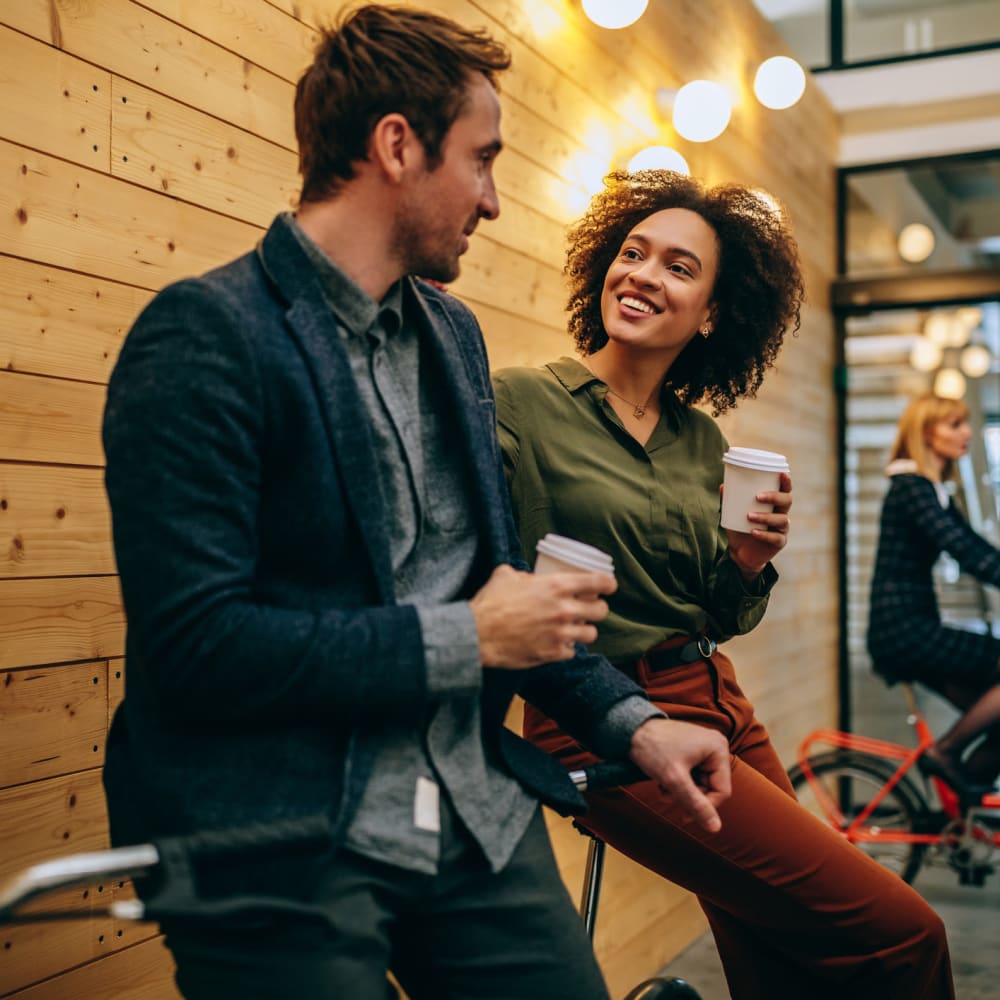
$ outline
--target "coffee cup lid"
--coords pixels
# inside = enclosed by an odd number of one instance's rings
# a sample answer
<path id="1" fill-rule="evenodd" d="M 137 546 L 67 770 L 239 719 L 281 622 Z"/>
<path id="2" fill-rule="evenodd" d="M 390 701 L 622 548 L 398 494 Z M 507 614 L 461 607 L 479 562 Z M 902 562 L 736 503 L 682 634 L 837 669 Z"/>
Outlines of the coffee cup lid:
<path id="1" fill-rule="evenodd" d="M 614 565 L 612 557 L 593 546 L 553 533 L 547 533 L 536 545 L 537 551 L 581 568 L 597 572 L 614 573 Z"/>
<path id="2" fill-rule="evenodd" d="M 788 472 L 789 466 L 786 458 L 783 454 L 757 449 L 737 447 L 730 447 L 723 457 L 723 463 L 746 468 L 763 471 Z"/>

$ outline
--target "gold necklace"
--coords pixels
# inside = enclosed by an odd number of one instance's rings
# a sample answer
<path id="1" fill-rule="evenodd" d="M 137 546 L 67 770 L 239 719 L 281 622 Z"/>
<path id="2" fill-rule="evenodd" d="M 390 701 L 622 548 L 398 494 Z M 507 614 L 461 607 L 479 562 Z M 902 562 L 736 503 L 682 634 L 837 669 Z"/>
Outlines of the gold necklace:
<path id="1" fill-rule="evenodd" d="M 633 407 L 633 416 L 637 419 L 643 419 L 648 408 L 660 387 L 655 387 L 648 398 L 644 403 L 636 403 L 627 399 L 613 389 L 606 383 L 607 391 L 624 402 Z"/>

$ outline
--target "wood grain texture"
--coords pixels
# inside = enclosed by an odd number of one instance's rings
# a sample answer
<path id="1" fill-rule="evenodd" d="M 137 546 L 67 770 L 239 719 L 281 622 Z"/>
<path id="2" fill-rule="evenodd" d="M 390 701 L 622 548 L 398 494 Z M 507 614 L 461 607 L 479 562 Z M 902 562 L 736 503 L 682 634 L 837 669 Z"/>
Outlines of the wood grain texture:
<path id="1" fill-rule="evenodd" d="M 66 1000 L 71 997 L 89 1000 L 182 1000 L 173 981 L 173 961 L 160 936 L 121 950 L 112 956 L 105 957 L 11 995 L 10 1000 Z"/>
<path id="2" fill-rule="evenodd" d="M 3 22 L 105 70 L 161 92 L 290 149 L 294 148 L 294 133 L 290 113 L 293 85 L 275 74 L 136 3 L 125 0 L 23 0 L 4 9 Z"/>
<path id="3" fill-rule="evenodd" d="M 111 540 L 111 523 L 102 470 L 30 465 L 0 464 L 0 579 L 13 576 L 27 577 L 114 574 L 116 569 Z"/>
<path id="4" fill-rule="evenodd" d="M 0 190 L 0 243 L 5 253 L 145 288 L 156 289 L 173 280 L 199 273 L 252 249 L 261 234 L 261 229 L 51 157 L 20 146 L 0 142 L 0 175 L 9 180 Z"/>
<path id="5" fill-rule="evenodd" d="M 0 580 L 0 669 L 95 659 L 110 656 L 121 656 L 124 650 L 125 620 L 117 577 L 96 577 L 57 578 Z"/>
<path id="6" fill-rule="evenodd" d="M 111 104 L 112 138 L 111 173 L 117 177 L 194 204 L 265 228 L 277 212 L 293 208 L 298 194 L 297 157 L 293 152 L 131 82 L 115 77 L 112 82 L 113 100 Z"/>
<path id="7" fill-rule="evenodd" d="M 7 256 L 0 255 L 0 370 L 106 384 L 128 328 L 153 294 L 147 290 L 120 284 Z"/>
<path id="8" fill-rule="evenodd" d="M 107 722 L 107 663 L 89 664 L 7 671 L 0 680 L 0 758 L 5 762 L 0 784 L 14 785 L 95 767 L 103 761 Z"/>
<path id="9" fill-rule="evenodd" d="M 111 98 L 109 73 L 11 29 L 0 26 L 0 137 L 18 141 L 95 169 L 108 170 L 110 156 L 109 107 Z"/>

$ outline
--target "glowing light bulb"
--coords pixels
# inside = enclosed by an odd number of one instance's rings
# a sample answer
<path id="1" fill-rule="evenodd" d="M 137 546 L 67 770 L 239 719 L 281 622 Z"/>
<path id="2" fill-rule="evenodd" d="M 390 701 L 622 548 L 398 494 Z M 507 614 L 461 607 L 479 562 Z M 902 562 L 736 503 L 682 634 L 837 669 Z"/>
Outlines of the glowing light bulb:
<path id="1" fill-rule="evenodd" d="M 913 368 L 919 371 L 926 372 L 933 371 L 940 365 L 943 354 L 941 347 L 926 338 L 921 337 L 916 342 L 911 350 L 910 357 L 910 363 Z"/>
<path id="2" fill-rule="evenodd" d="M 676 94 L 673 109 L 673 124 L 679 134 L 690 141 L 703 142 L 712 140 L 724 131 L 730 120 L 732 109 L 732 101 L 726 89 L 719 84 L 709 80 L 695 80 L 681 87 Z"/>
<path id="3" fill-rule="evenodd" d="M 951 318 L 947 313 L 935 312 L 929 316 L 924 325 L 924 335 L 932 343 L 940 347 L 949 346 L 951 337 Z"/>
<path id="4" fill-rule="evenodd" d="M 943 398 L 959 399 L 964 396 L 966 389 L 966 380 L 964 376 L 959 370 L 952 368 L 946 368 L 940 370 L 936 375 L 933 388 L 934 394 Z"/>
<path id="5" fill-rule="evenodd" d="M 966 306 L 956 310 L 955 314 L 956 318 L 964 324 L 970 331 L 974 330 L 982 324 L 982 310 L 976 306 Z"/>
<path id="6" fill-rule="evenodd" d="M 690 175 L 690 168 L 684 157 L 677 151 L 669 147 L 661 145 L 653 145 L 638 151 L 629 161 L 626 169 L 630 172 L 651 169 L 661 169 L 674 171 L 686 175 Z"/>
<path id="7" fill-rule="evenodd" d="M 975 378 L 983 376 L 990 370 L 992 363 L 992 356 L 988 348 L 981 344 L 970 344 L 963 349 L 960 356 L 960 368 L 965 375 Z"/>
<path id="8" fill-rule="evenodd" d="M 921 223 L 910 223 L 900 231 L 897 242 L 897 247 L 900 257 L 904 260 L 911 263 L 920 263 L 926 260 L 934 250 L 935 244 L 935 237 L 933 231 L 927 226 Z"/>
<path id="9" fill-rule="evenodd" d="M 800 99 L 805 90 L 806 80 L 804 71 L 798 62 L 786 56 L 777 56 L 765 60 L 758 69 L 754 81 L 754 91 L 761 104 L 769 108 L 779 110 L 791 107 Z"/>
<path id="10" fill-rule="evenodd" d="M 645 11 L 648 5 L 648 0 L 583 0 L 582 5 L 584 12 L 593 23 L 604 28 L 617 29 L 629 26 L 639 19 Z"/>

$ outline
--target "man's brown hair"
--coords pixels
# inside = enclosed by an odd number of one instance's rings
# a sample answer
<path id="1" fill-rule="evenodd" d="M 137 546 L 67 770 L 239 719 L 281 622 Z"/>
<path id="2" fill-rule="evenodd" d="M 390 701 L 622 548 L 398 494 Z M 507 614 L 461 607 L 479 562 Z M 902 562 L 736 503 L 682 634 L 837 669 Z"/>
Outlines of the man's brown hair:
<path id="1" fill-rule="evenodd" d="M 365 159 L 372 130 L 379 118 L 394 112 L 404 116 L 424 147 L 430 170 L 439 164 L 442 140 L 466 104 L 470 74 L 482 72 L 496 89 L 497 75 L 511 65 L 508 50 L 482 30 L 469 30 L 442 16 L 412 8 L 371 4 L 343 13 L 335 25 L 323 31 L 313 62 L 296 84 L 295 125 L 299 149 L 299 169 L 303 179 L 301 203 L 316 202 L 331 196 L 354 175 L 354 163 Z"/>

